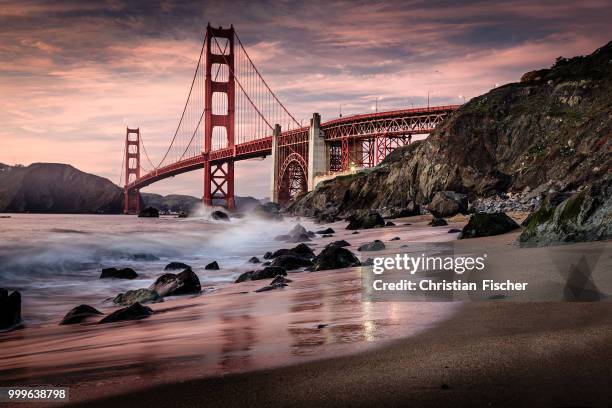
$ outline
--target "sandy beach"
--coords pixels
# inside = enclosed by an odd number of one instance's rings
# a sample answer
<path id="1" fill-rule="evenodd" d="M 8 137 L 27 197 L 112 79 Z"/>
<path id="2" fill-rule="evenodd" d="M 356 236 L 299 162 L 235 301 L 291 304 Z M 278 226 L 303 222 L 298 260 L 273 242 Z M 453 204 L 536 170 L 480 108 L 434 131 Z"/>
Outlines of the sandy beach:
<path id="1" fill-rule="evenodd" d="M 361 268 L 347 268 L 341 270 L 289 273 L 292 282 L 285 289 L 259 293 L 253 291 L 267 284 L 266 280 L 219 286 L 215 291 L 196 296 L 185 296 L 150 305 L 157 313 L 145 320 L 104 325 L 86 324 L 67 327 L 49 323 L 0 336 L 0 374 L 3 384 L 52 384 L 70 387 L 71 404 L 91 406 L 130 406 L 136 403 L 159 406 L 317 406 L 371 405 L 470 406 L 562 405 L 603 406 L 611 400 L 612 304 L 606 301 L 590 303 L 532 302 L 512 294 L 496 301 L 452 302 L 363 302 Z M 534 284 L 557 279 L 561 288 L 564 280 L 555 270 L 554 262 L 540 260 L 552 250 L 544 248 L 519 248 L 513 244 L 518 232 L 494 237 L 456 241 L 455 246 L 466 253 L 486 251 L 492 261 L 491 273 L 529 279 Z M 359 245 L 377 238 L 385 242 L 388 247 L 375 255 L 393 254 L 415 242 L 455 241 L 456 235 L 446 231 L 463 226 L 466 217 L 454 217 L 446 227 L 427 227 L 428 216 L 394 220 L 396 226 L 361 231 L 358 235 L 344 229 L 345 222 L 331 224 L 338 233 L 312 242 L 315 253 L 332 240 L 346 239 L 354 253 Z M 601 293 L 612 293 L 612 279 L 602 272 L 612 270 L 609 241 L 568 246 L 579 253 L 602 252 L 592 277 Z M 552 299 L 559 294 L 544 293 Z"/>

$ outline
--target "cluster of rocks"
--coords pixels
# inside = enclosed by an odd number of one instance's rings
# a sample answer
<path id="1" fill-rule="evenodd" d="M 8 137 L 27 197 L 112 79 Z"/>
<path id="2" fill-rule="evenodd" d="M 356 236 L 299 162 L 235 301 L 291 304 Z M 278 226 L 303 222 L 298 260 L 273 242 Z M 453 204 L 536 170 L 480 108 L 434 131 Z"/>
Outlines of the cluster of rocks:
<path id="1" fill-rule="evenodd" d="M 309 231 L 301 225 L 298 224 L 287 234 L 280 235 L 273 238 L 277 241 L 282 241 L 290 243 L 296 243 L 309 241 L 315 236 L 315 232 Z"/>

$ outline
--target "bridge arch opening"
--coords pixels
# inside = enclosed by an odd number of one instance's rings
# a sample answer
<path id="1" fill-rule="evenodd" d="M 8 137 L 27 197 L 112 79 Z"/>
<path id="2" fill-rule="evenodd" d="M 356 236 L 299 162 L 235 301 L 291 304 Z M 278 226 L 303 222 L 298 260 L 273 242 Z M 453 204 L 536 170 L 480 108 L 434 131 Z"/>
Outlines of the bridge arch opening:
<path id="1" fill-rule="evenodd" d="M 281 167 L 277 190 L 279 203 L 285 204 L 293 200 L 300 194 L 307 191 L 307 164 L 301 156 L 295 153 L 289 155 Z"/>
<path id="2" fill-rule="evenodd" d="M 212 149 L 215 150 L 226 148 L 228 145 L 228 139 L 227 128 L 223 126 L 214 126 L 212 134 Z"/>
<path id="3" fill-rule="evenodd" d="M 228 97 L 227 93 L 223 92 L 214 92 L 212 95 L 212 113 L 215 115 L 228 115 Z"/>

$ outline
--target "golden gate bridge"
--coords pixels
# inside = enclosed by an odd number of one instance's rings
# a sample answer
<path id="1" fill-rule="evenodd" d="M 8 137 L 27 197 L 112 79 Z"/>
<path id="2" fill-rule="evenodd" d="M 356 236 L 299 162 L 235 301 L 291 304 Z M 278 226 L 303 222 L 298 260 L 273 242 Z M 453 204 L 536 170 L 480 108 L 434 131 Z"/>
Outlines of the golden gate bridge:
<path id="1" fill-rule="evenodd" d="M 177 127 L 161 160 L 153 162 L 149 156 L 138 128 L 126 128 L 124 162 L 121 179 L 124 180 L 124 213 L 140 211 L 140 189 L 165 178 L 204 168 L 204 203 L 211 206 L 214 200 L 223 200 L 228 209 L 234 208 L 234 165 L 236 161 L 271 155 L 271 198 L 273 202 L 286 203 L 302 192 L 313 189 L 317 178 L 326 174 L 346 172 L 351 167 L 374 167 L 394 149 L 410 142 L 413 135 L 430 133 L 457 105 L 404 109 L 347 116 L 321 123 L 320 114 L 314 113 L 309 125 L 303 127 L 288 110 L 270 88 L 251 60 L 234 28 L 212 28 L 209 23 L 188 95 Z"/>

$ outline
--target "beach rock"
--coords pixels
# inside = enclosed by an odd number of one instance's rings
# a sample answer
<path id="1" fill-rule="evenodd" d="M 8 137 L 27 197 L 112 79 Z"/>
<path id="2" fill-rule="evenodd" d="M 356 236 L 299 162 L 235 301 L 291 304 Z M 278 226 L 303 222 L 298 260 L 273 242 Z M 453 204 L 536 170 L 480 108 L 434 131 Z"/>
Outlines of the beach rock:
<path id="1" fill-rule="evenodd" d="M 353 231 L 351 234 L 353 235 L 358 234 L 359 234 L 359 231 Z"/>
<path id="2" fill-rule="evenodd" d="M 262 266 L 269 266 L 271 265 L 271 261 L 266 261 L 262 263 Z"/>
<path id="3" fill-rule="evenodd" d="M 389 227 L 397 225 L 396 224 L 390 221 L 388 221 L 385 223 L 385 227 Z"/>
<path id="4" fill-rule="evenodd" d="M 285 284 L 293 282 L 291 279 L 289 279 L 282 275 L 277 275 L 272 281 L 270 284 L 282 283 L 286 283 Z"/>
<path id="5" fill-rule="evenodd" d="M 162 297 L 154 290 L 143 288 L 141 289 L 129 290 L 124 293 L 120 293 L 112 299 L 113 303 L 118 305 L 127 306 L 131 305 L 135 303 L 141 303 L 141 304 L 153 302 L 158 302 L 162 300 Z"/>
<path id="6" fill-rule="evenodd" d="M 350 230 L 363 229 L 367 229 L 379 227 L 383 227 L 385 224 L 384 220 L 378 212 L 374 211 L 367 210 L 365 211 L 357 211 L 351 214 L 347 219 L 349 223 L 346 229 Z"/>
<path id="7" fill-rule="evenodd" d="M 291 249 L 280 249 L 271 254 L 268 259 L 272 259 L 284 255 L 294 255 L 310 259 L 314 258 L 315 255 L 312 249 L 307 245 L 302 243 Z"/>
<path id="8" fill-rule="evenodd" d="M 151 308 L 144 306 L 139 303 L 135 303 L 132 305 L 118 310 L 105 317 L 97 323 L 102 324 L 115 322 L 122 321 L 137 320 L 149 317 L 153 314 L 153 310 Z"/>
<path id="9" fill-rule="evenodd" d="M 248 261 L 250 263 L 256 264 L 262 262 L 256 257 L 255 256 L 251 257 Z"/>
<path id="10" fill-rule="evenodd" d="M 567 197 L 547 196 L 541 206 L 529 219 L 525 228 L 519 237 L 519 241 L 523 245 L 534 245 L 541 246 L 550 245 L 556 243 L 593 241 L 611 239 L 612 237 L 612 175 L 609 175 L 580 191 Z"/>
<path id="11" fill-rule="evenodd" d="M 187 212 L 181 212 L 178 214 L 178 218 L 188 218 L 189 216 Z"/>
<path id="12" fill-rule="evenodd" d="M 457 193 L 453 191 L 437 191 L 433 196 L 427 207 L 427 208 L 432 215 L 437 218 L 450 217 L 460 213 L 466 213 L 468 209 L 468 202 L 467 195 Z"/>
<path id="13" fill-rule="evenodd" d="M 205 270 L 219 270 L 220 268 L 217 262 L 215 261 L 213 261 L 205 266 Z"/>
<path id="14" fill-rule="evenodd" d="M 339 240 L 329 243 L 330 244 L 326 245 L 326 249 L 328 247 L 334 246 L 337 247 L 346 247 L 351 245 L 350 243 L 345 240 Z"/>
<path id="15" fill-rule="evenodd" d="M 103 268 L 99 279 L 113 278 L 118 279 L 134 279 L 138 277 L 138 275 L 133 269 L 129 268 L 124 268 L 120 269 L 114 268 Z"/>
<path id="16" fill-rule="evenodd" d="M 396 236 L 397 237 L 393 237 L 390 241 L 397 241 L 401 239 L 400 237 Z"/>
<path id="17" fill-rule="evenodd" d="M 322 237 L 325 238 L 329 237 L 333 237 L 333 234 L 323 234 Z"/>
<path id="18" fill-rule="evenodd" d="M 315 258 L 312 265 L 312 271 L 326 270 L 343 268 L 355 266 L 359 266 L 360 263 L 357 257 L 350 251 L 345 248 L 333 246 L 329 246 L 324 249 Z"/>
<path id="19" fill-rule="evenodd" d="M 156 208 L 152 207 L 146 207 L 146 208 L 140 211 L 138 215 L 138 217 L 145 218 L 158 218 L 159 216 L 159 212 Z"/>
<path id="20" fill-rule="evenodd" d="M 191 266 L 181 262 L 171 262 L 165 266 L 164 270 L 178 270 L 191 269 Z"/>
<path id="21" fill-rule="evenodd" d="M 18 326 L 21 322 L 21 293 L 17 291 L 12 292 L 9 296 L 8 290 L 0 287 L 0 330 L 10 329 Z"/>
<path id="22" fill-rule="evenodd" d="M 362 245 L 358 247 L 358 251 L 376 251 L 383 250 L 386 248 L 384 243 L 383 242 L 379 240 L 375 240 L 374 242 L 368 243 L 362 244 Z"/>
<path id="23" fill-rule="evenodd" d="M 253 207 L 251 211 L 252 214 L 260 218 L 271 220 L 281 220 L 284 218 L 280 212 L 280 207 L 277 203 L 269 202 L 264 204 L 259 204 Z"/>
<path id="24" fill-rule="evenodd" d="M 460 239 L 491 236 L 502 234 L 520 228 L 518 224 L 504 213 L 493 213 L 489 214 L 485 213 L 476 213 L 471 215 L 468 224 L 463 229 L 460 236 Z"/>
<path id="25" fill-rule="evenodd" d="M 381 210 L 381 216 L 386 219 L 387 218 L 399 218 L 420 215 L 420 206 L 413 201 L 409 201 L 403 208 L 399 207 L 386 208 L 386 207 Z"/>
<path id="26" fill-rule="evenodd" d="M 451 233 L 458 233 L 462 231 L 459 229 L 453 228 L 451 229 L 450 229 L 446 232 Z"/>
<path id="27" fill-rule="evenodd" d="M 96 309 L 88 305 L 82 304 L 72 309 L 67 313 L 59 324 L 62 325 L 68 325 L 73 324 L 80 323 L 90 317 L 95 316 L 102 315 L 102 313 Z"/>
<path id="28" fill-rule="evenodd" d="M 309 258 L 303 256 L 292 254 L 288 254 L 275 257 L 271 264 L 273 266 L 281 267 L 287 270 L 293 270 L 298 269 L 302 267 L 307 267 L 312 265 L 313 261 Z"/>
<path id="29" fill-rule="evenodd" d="M 285 284 L 286 283 L 274 283 L 263 287 L 256 290 L 254 291 L 258 293 L 260 292 L 263 292 L 277 289 L 281 289 L 289 285 Z"/>
<path id="30" fill-rule="evenodd" d="M 273 254 L 273 253 L 269 251 L 267 252 L 263 255 L 264 260 L 265 259 L 271 259 Z"/>
<path id="31" fill-rule="evenodd" d="M 278 276 L 285 276 L 288 274 L 284 268 L 275 266 L 268 266 L 261 270 L 253 271 L 249 271 L 242 274 L 235 280 L 235 283 L 239 283 L 251 280 L 255 280 L 268 279 L 274 278 Z"/>
<path id="32" fill-rule="evenodd" d="M 217 220 L 222 221 L 229 222 L 230 220 L 229 216 L 224 212 L 219 210 L 216 210 L 211 213 L 211 219 L 213 220 Z"/>
<path id="33" fill-rule="evenodd" d="M 328 228 L 317 231 L 315 232 L 318 234 L 334 234 L 335 232 L 335 230 L 329 227 Z"/>
<path id="34" fill-rule="evenodd" d="M 449 224 L 442 218 L 434 218 L 427 224 L 432 226 L 434 227 L 443 226 L 445 226 Z"/>
<path id="35" fill-rule="evenodd" d="M 157 292 L 161 297 L 187 294 L 200 293 L 201 289 L 201 285 L 198 277 L 191 269 L 187 269 L 178 274 L 167 273 L 160 276 L 149 288 L 149 289 Z"/>

